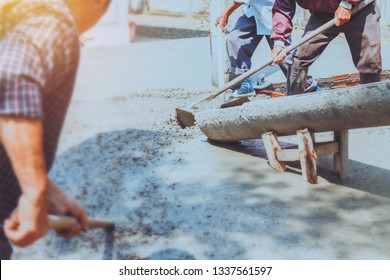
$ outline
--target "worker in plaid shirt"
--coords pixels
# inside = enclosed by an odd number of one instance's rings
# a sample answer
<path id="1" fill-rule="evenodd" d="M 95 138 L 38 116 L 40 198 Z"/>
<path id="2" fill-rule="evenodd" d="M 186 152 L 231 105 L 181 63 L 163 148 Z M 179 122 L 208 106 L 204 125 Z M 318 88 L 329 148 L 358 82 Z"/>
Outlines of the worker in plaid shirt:
<path id="1" fill-rule="evenodd" d="M 2 0 L 0 4 L 0 226 L 0 259 L 10 259 L 12 250 L 9 240 L 15 245 L 23 247 L 28 246 L 46 234 L 48 227 L 48 213 L 74 215 L 81 223 L 68 231 L 59 233 L 65 237 L 71 237 L 80 233 L 81 229 L 87 229 L 87 215 L 83 206 L 77 201 L 65 195 L 60 189 L 47 175 L 53 163 L 60 134 L 73 89 L 78 65 L 80 48 L 79 35 L 94 25 L 105 12 L 111 0 L 36 0 L 32 1 Z"/>

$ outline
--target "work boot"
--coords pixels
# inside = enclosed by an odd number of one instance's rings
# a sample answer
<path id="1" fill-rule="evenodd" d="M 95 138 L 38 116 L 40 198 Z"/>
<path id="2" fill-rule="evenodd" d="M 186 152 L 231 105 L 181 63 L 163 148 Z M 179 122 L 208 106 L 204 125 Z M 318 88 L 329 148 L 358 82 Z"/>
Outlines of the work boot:
<path id="1" fill-rule="evenodd" d="M 301 94 L 305 92 L 308 69 L 309 68 L 290 66 L 288 70 L 287 87 L 287 95 L 292 95 Z"/>
<path id="2" fill-rule="evenodd" d="M 378 74 L 364 73 L 366 74 L 360 73 L 360 84 L 366 84 L 370 83 L 379 82 L 381 80 L 381 76 L 382 75 Z"/>

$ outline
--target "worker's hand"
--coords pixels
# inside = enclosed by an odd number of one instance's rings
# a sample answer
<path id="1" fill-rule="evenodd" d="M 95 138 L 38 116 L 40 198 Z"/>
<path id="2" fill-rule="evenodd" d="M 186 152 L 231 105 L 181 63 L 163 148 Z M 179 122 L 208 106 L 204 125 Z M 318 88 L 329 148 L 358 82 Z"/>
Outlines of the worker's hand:
<path id="1" fill-rule="evenodd" d="M 49 207 L 48 211 L 50 214 L 59 215 L 71 216 L 77 219 L 79 223 L 70 229 L 66 230 L 58 230 L 56 233 L 62 237 L 68 238 L 76 236 L 80 234 L 81 230 L 88 230 L 87 215 L 85 210 L 83 206 L 76 200 L 72 198 L 67 196 L 55 183 L 49 180 L 48 191 L 48 203 Z"/>
<path id="2" fill-rule="evenodd" d="M 223 33 L 224 32 L 225 32 L 227 24 L 228 24 L 229 16 L 229 14 L 225 13 L 222 14 L 222 15 L 218 17 L 215 23 L 216 28 L 219 25 Z"/>
<path id="3" fill-rule="evenodd" d="M 17 208 L 9 219 L 5 220 L 4 225 L 5 234 L 10 241 L 15 245 L 21 247 L 25 247 L 30 245 L 45 235 L 48 230 L 47 200 L 46 197 L 34 198 L 34 194 L 22 194 L 19 199 Z"/>
<path id="4" fill-rule="evenodd" d="M 339 6 L 335 13 L 335 24 L 336 26 L 340 26 L 350 21 L 352 14 L 352 10 L 344 8 L 344 7 Z"/>
<path id="5" fill-rule="evenodd" d="M 285 59 L 287 54 L 284 52 L 282 52 L 284 48 L 281 46 L 274 46 L 271 52 L 271 56 L 273 61 L 272 66 L 274 63 L 279 64 Z"/>

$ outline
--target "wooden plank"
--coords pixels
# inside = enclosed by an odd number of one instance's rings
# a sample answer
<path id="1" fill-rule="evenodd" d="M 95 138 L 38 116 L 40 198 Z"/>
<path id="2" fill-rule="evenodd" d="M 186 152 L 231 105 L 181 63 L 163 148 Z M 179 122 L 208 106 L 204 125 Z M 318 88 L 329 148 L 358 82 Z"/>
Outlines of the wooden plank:
<path id="1" fill-rule="evenodd" d="M 280 150 L 277 150 L 276 153 L 276 157 L 278 161 L 288 162 L 289 161 L 297 161 L 300 159 L 299 156 L 299 150 L 297 149 L 284 149 Z"/>
<path id="2" fill-rule="evenodd" d="M 250 102 L 250 99 L 247 97 L 242 97 L 244 98 L 240 98 L 232 100 L 232 101 L 221 104 L 220 108 L 227 108 L 232 107 L 239 106 L 247 102 Z"/>
<path id="3" fill-rule="evenodd" d="M 337 143 L 338 141 L 339 150 L 338 152 L 334 154 L 334 172 L 338 174 L 341 180 L 347 178 L 349 174 L 348 157 L 348 130 L 343 130 L 341 131 L 335 131 L 334 134 L 334 139 Z"/>
<path id="4" fill-rule="evenodd" d="M 339 144 L 336 142 L 335 142 L 331 141 L 333 142 L 328 142 L 316 143 L 315 146 L 315 152 L 317 156 L 318 157 L 325 156 L 325 155 L 337 153 L 339 150 Z"/>
<path id="5" fill-rule="evenodd" d="M 304 180 L 312 184 L 318 183 L 318 179 L 316 165 L 316 154 L 314 149 L 314 145 L 309 131 L 306 129 L 297 131 L 299 156 L 301 165 L 302 173 Z"/>
<path id="6" fill-rule="evenodd" d="M 281 172 L 285 171 L 286 169 L 285 163 L 278 160 L 276 156 L 276 152 L 281 150 L 281 147 L 279 143 L 275 134 L 271 132 L 267 132 L 269 133 L 262 134 L 262 137 L 265 148 L 269 162 L 270 166 L 275 169 Z"/>
<path id="7" fill-rule="evenodd" d="M 336 142 L 331 141 L 333 142 L 326 142 L 318 143 L 314 144 L 314 148 L 317 158 L 325 155 L 337 153 L 339 148 L 339 144 Z M 276 152 L 276 156 L 279 161 L 298 161 L 299 159 L 299 150 L 296 148 L 289 148 L 287 149 L 277 150 Z"/>

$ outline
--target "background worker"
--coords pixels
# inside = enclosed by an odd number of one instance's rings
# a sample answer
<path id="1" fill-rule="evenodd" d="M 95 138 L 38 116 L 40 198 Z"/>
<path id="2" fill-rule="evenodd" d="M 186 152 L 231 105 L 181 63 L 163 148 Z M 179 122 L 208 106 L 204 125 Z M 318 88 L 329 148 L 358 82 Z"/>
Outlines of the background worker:
<path id="1" fill-rule="evenodd" d="M 78 65 L 80 48 L 79 35 L 94 25 L 108 8 L 110 0 L 41 0 L 29 1 L 5 0 L 0 2 L 0 157 L 0 259 L 9 259 L 13 251 L 9 241 L 15 245 L 23 247 L 28 246 L 46 234 L 48 227 L 48 213 L 75 216 L 81 223 L 66 232 L 58 233 L 66 238 L 79 234 L 81 229 L 87 229 L 87 217 L 84 207 L 77 201 L 65 195 L 55 183 L 48 178 L 48 173 L 53 163 L 60 134 L 73 89 Z"/>
<path id="2" fill-rule="evenodd" d="M 288 75 L 287 88 L 288 94 L 296 94 L 303 93 L 305 87 L 305 83 L 309 68 L 312 64 L 322 53 L 331 41 L 335 38 L 342 32 L 344 33 L 352 56 L 353 62 L 360 74 L 360 82 L 363 84 L 380 81 L 380 75 L 382 70 L 381 49 L 381 37 L 379 20 L 380 18 L 380 11 L 375 1 L 351 18 L 353 6 L 365 1 L 357 0 L 320 0 L 316 1 L 298 0 L 275 0 L 275 4 L 273 8 L 273 32 L 272 37 L 275 41 L 275 45 L 271 53 L 275 63 L 282 63 L 284 59 L 284 55 L 279 55 L 286 45 L 293 29 L 292 22 L 296 9 L 296 4 L 310 11 L 311 15 L 305 28 L 304 35 L 318 28 L 333 18 L 336 18 L 336 25 L 320 34 L 297 49 L 293 58 L 294 60 Z"/>
<path id="3" fill-rule="evenodd" d="M 252 57 L 261 40 L 265 37 L 271 49 L 274 47 L 274 41 L 271 37 L 272 31 L 272 9 L 275 0 L 234 0 L 233 2 L 216 21 L 215 25 L 220 27 L 224 33 L 230 16 L 230 15 L 243 4 L 247 4 L 248 8 L 244 14 L 238 19 L 232 31 L 227 36 L 227 50 L 230 63 L 229 74 L 229 80 L 232 80 L 250 69 L 252 64 Z M 236 97 L 253 96 L 255 92 L 250 78 L 246 78 L 241 84 L 231 95 L 232 98 Z M 288 68 L 292 63 L 292 54 L 285 59 L 279 65 L 283 73 L 287 77 Z M 321 90 L 317 86 L 317 81 L 310 78 L 307 85 L 307 91 Z M 285 43 L 290 44 L 290 38 Z"/>

